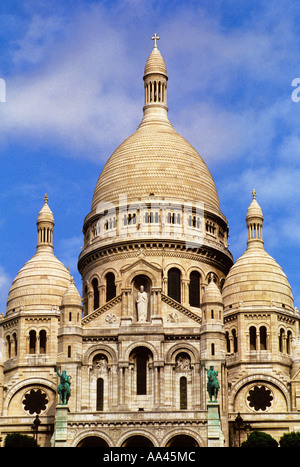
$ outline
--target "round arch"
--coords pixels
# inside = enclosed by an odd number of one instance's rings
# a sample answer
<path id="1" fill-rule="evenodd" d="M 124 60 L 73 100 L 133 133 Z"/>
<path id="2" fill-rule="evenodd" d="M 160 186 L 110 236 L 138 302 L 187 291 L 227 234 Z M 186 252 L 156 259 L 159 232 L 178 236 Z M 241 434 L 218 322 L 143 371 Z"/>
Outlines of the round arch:
<path id="1" fill-rule="evenodd" d="M 128 271 L 123 271 L 123 287 L 130 287 L 133 285 L 133 281 L 136 276 L 143 275 L 147 276 L 151 282 L 152 287 L 161 287 L 161 268 L 157 268 L 157 267 L 147 263 L 147 262 L 143 261 L 142 264 L 137 265 Z"/>
<path id="2" fill-rule="evenodd" d="M 136 341 L 128 346 L 124 353 L 124 359 L 125 361 L 129 361 L 129 358 L 132 351 L 136 348 L 140 347 L 144 347 L 152 352 L 153 358 L 154 361 L 159 359 L 158 353 L 158 349 L 152 344 L 148 342 L 140 341 Z"/>
<path id="3" fill-rule="evenodd" d="M 83 357 L 83 364 L 91 364 L 91 363 L 93 359 L 97 354 L 98 353 L 103 353 L 106 355 L 108 359 L 108 363 L 116 363 L 118 359 L 116 352 L 110 347 L 108 345 L 104 344 L 96 344 L 89 348 L 86 352 Z"/>
<path id="4" fill-rule="evenodd" d="M 164 274 L 167 278 L 169 270 L 173 268 L 177 268 L 181 273 L 182 280 L 183 279 L 188 279 L 188 275 L 186 269 L 179 263 L 173 262 L 175 263 L 168 263 L 167 267 L 164 270 Z"/>
<path id="5" fill-rule="evenodd" d="M 159 447 L 159 445 L 155 437 L 149 432 L 145 430 L 135 430 L 134 432 L 128 433 L 128 432 L 121 436 L 117 443 L 117 447 Z M 139 443 L 142 442 L 145 444 L 136 444 Z"/>
<path id="6" fill-rule="evenodd" d="M 187 277 L 189 278 L 191 273 L 194 271 L 197 271 L 200 275 L 202 284 L 205 279 L 205 274 L 203 270 L 197 265 L 191 265 L 186 271 Z"/>
<path id="7" fill-rule="evenodd" d="M 102 438 L 98 436 L 88 436 L 79 442 L 76 447 L 81 447 L 86 448 L 93 447 L 102 448 L 109 447 L 108 443 Z"/>
<path id="8" fill-rule="evenodd" d="M 176 448 L 183 447 L 187 448 L 190 447 L 204 447 L 205 445 L 204 441 L 198 433 L 192 430 L 188 429 L 183 430 L 179 429 L 174 429 L 172 432 L 168 433 L 162 441 L 161 446 L 168 447 L 172 447 Z"/>
<path id="9" fill-rule="evenodd" d="M 232 411 L 236 412 L 235 407 L 237 397 L 241 389 L 252 384 L 252 383 L 263 384 L 263 383 L 268 384 L 268 383 L 279 390 L 282 394 L 286 403 L 287 410 L 290 410 L 290 397 L 288 392 L 284 385 L 278 380 L 270 375 L 257 374 L 250 376 L 246 377 L 239 381 L 232 389 L 232 394 L 230 398 L 229 403 L 232 407 Z"/>
<path id="10" fill-rule="evenodd" d="M 113 447 L 114 445 L 112 439 L 105 433 L 99 430 L 86 430 L 81 432 L 72 440 L 71 447 Z M 94 442 L 94 446 L 92 445 Z"/>
<path id="11" fill-rule="evenodd" d="M 87 280 L 86 279 L 86 283 L 89 287 L 89 290 L 92 290 L 92 283 L 95 278 L 97 280 L 99 285 L 100 285 L 100 277 L 98 273 L 96 272 L 94 272 L 91 277 Z"/>
<path id="12" fill-rule="evenodd" d="M 191 364 L 200 363 L 200 356 L 198 351 L 191 345 L 187 343 L 184 344 L 180 343 L 178 344 L 174 344 L 168 351 L 166 357 L 166 363 L 173 364 L 175 364 L 175 361 L 178 354 L 182 352 L 185 352 L 189 354 L 191 358 Z"/>
<path id="13" fill-rule="evenodd" d="M 120 279 L 120 275 L 119 271 L 114 268 L 110 267 L 109 267 L 103 271 L 103 272 L 99 277 L 99 279 L 102 285 L 104 282 L 104 281 L 106 274 L 111 272 L 112 273 L 115 275 L 115 279 L 117 280 Z"/>
<path id="14" fill-rule="evenodd" d="M 57 385 L 45 379 L 41 378 L 30 378 L 19 382 L 11 388 L 6 395 L 3 402 L 3 415 L 7 417 L 8 413 L 10 404 L 14 396 L 21 391 L 38 386 L 42 387 L 49 391 L 53 396 L 53 400 L 56 401 Z"/>

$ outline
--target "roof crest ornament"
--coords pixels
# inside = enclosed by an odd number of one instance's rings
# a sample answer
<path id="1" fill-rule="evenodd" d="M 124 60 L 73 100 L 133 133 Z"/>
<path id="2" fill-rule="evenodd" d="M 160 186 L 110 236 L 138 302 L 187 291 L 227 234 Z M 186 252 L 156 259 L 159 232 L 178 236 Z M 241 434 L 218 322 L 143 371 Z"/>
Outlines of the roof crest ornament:
<path id="1" fill-rule="evenodd" d="M 256 199 L 256 192 L 254 188 L 252 191 L 252 198 L 255 199 Z"/>
<path id="2" fill-rule="evenodd" d="M 153 37 L 150 39 L 154 40 L 154 48 L 157 48 L 157 40 L 161 39 L 160 38 L 157 34 L 156 32 Z"/>

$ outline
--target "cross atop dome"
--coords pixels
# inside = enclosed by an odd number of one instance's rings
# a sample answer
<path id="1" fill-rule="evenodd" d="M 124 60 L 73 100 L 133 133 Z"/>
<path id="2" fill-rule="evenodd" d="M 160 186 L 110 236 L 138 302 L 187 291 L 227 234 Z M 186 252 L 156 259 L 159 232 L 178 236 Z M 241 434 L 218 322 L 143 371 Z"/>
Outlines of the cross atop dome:
<path id="1" fill-rule="evenodd" d="M 160 38 L 157 34 L 156 32 L 152 38 L 153 41 L 154 39 L 154 48 L 157 48 L 157 40 L 161 39 Z"/>
<path id="2" fill-rule="evenodd" d="M 254 188 L 252 191 L 252 198 L 255 199 L 256 199 L 256 192 Z"/>

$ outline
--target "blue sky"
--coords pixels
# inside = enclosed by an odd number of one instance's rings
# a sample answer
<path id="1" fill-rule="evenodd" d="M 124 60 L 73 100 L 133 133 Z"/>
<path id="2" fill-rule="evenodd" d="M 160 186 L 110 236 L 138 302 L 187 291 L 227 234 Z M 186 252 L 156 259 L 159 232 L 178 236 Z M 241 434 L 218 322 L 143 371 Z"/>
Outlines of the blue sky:
<path id="1" fill-rule="evenodd" d="M 105 162 L 117 146 L 136 129 L 142 118 L 144 65 L 153 45 L 151 37 L 156 31 L 160 37 L 158 45 L 167 65 L 169 118 L 175 129 L 193 145 L 206 162 L 214 178 L 219 195 L 222 211 L 228 219 L 230 230 L 230 249 L 236 260 L 246 249 L 245 217 L 254 187 L 264 214 L 264 234 L 265 248 L 281 265 L 292 287 L 296 306 L 300 304 L 300 103 L 292 101 L 292 81 L 300 76 L 300 2 L 295 0 L 234 0 L 180 1 L 124 0 L 120 1 L 64 0 L 2 0 L 0 4 L 0 77 L 6 83 L 6 102 L 0 102 L 0 152 L 1 170 L 0 199 L 0 313 L 4 311 L 9 288 L 20 268 L 34 255 L 36 247 L 36 220 L 46 192 L 55 218 L 54 253 L 70 270 L 81 293 L 81 279 L 77 271 L 77 260 L 83 241 L 81 230 L 84 218 L 89 211 L 96 182 Z"/>

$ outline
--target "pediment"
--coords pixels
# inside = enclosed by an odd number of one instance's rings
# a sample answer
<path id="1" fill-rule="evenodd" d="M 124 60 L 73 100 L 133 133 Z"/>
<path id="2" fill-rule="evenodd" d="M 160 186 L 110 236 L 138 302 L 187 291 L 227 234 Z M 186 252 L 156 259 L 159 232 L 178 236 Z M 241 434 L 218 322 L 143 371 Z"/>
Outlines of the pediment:
<path id="1" fill-rule="evenodd" d="M 139 258 L 138 260 L 121 268 L 120 271 L 123 279 L 123 283 L 126 287 L 130 287 L 133 280 L 135 276 L 142 275 L 146 275 L 150 278 L 152 283 L 152 287 L 161 287 L 162 268 L 154 264 L 149 262 L 143 258 Z"/>
<path id="2" fill-rule="evenodd" d="M 131 264 L 125 266 L 121 268 L 121 272 L 127 273 L 128 272 L 131 270 L 139 269 L 140 270 L 144 268 L 145 269 L 147 269 L 155 271 L 156 273 L 161 271 L 161 268 L 149 262 L 143 258 L 140 258 L 135 262 Z"/>

